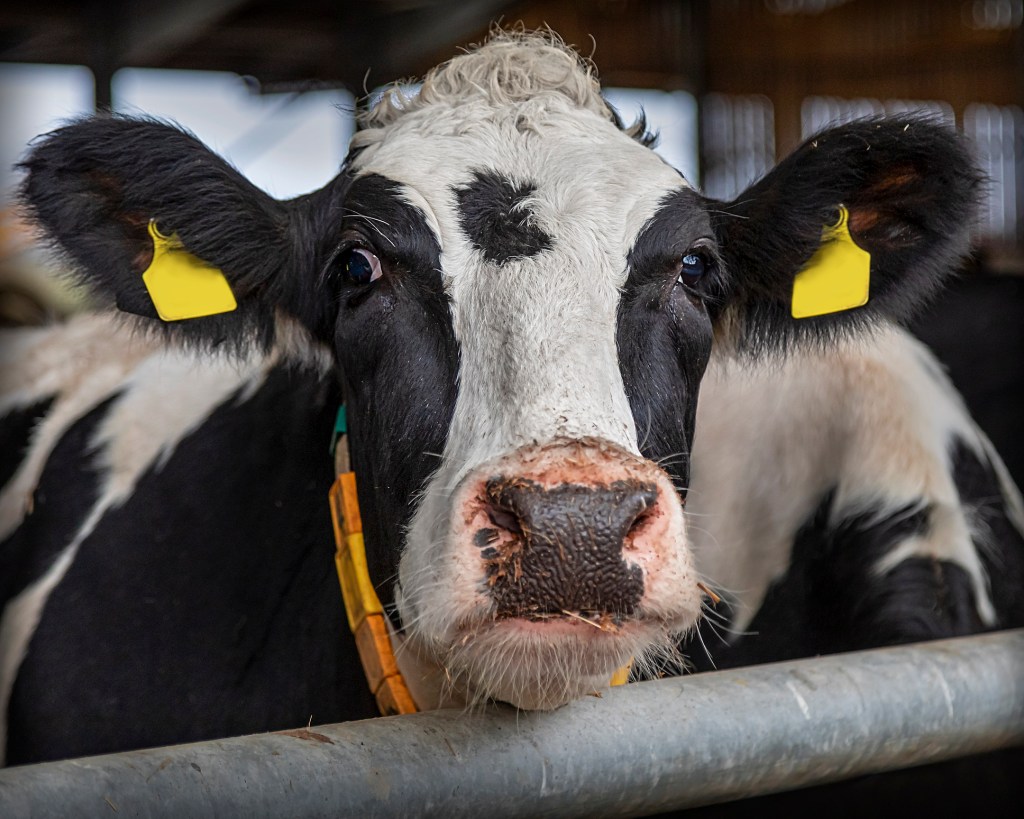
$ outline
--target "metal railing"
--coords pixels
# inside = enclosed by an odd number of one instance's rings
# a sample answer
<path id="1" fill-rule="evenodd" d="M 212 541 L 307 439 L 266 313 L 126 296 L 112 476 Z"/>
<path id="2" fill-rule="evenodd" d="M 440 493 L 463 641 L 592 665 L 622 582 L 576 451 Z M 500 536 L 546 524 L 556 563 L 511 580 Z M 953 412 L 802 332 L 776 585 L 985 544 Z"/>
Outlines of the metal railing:
<path id="1" fill-rule="evenodd" d="M 1024 629 L 980 636 L 632 684 L 545 714 L 495 707 L 479 712 L 439 711 L 0 770 L 0 816 L 389 816 L 636 816 L 806 786 L 1024 744 Z"/>

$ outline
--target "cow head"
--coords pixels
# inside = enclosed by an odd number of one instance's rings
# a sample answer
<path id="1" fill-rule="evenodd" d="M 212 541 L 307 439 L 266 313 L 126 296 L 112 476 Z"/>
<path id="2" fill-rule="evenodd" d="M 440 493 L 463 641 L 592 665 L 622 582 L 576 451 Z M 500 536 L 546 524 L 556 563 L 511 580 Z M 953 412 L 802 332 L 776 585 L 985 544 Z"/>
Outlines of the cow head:
<path id="1" fill-rule="evenodd" d="M 962 250 L 978 179 L 956 134 L 916 118 L 864 121 L 822 133 L 731 203 L 709 201 L 651 151 L 642 128 L 625 129 L 603 100 L 592 72 L 575 54 L 547 38 L 507 35 L 432 71 L 414 100 L 387 95 L 366 118 L 341 173 L 318 192 L 283 203 L 262 193 L 191 136 L 161 122 L 106 116 L 81 120 L 44 137 L 26 161 L 25 203 L 89 283 L 127 312 L 154 316 L 141 276 L 151 258 L 150 219 L 227 277 L 239 305 L 232 313 L 154 326 L 199 345 L 270 346 L 286 325 L 303 327 L 309 343 L 330 347 L 345 396 L 372 577 L 416 655 L 443 668 L 470 697 L 492 696 L 524 707 L 551 708 L 600 686 L 631 657 L 649 655 L 697 622 L 702 598 L 687 542 L 684 508 L 698 387 L 713 345 L 737 355 L 775 355 L 906 315 L 933 290 Z M 789 310 L 794 277 L 819 246 L 823 230 L 844 205 L 853 237 L 871 256 L 871 297 L 865 307 L 795 322 Z"/>

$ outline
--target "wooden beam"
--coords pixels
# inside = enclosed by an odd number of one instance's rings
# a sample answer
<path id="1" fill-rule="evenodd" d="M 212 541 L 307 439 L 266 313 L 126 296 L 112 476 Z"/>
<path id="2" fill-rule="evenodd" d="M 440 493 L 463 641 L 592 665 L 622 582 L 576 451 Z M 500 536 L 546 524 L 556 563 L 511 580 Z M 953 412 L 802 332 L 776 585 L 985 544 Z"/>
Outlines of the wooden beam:
<path id="1" fill-rule="evenodd" d="M 159 64 L 179 47 L 195 39 L 222 19 L 246 4 L 248 0 L 146 0 L 142 2 L 125 4 L 124 41 L 120 57 L 121 64 L 130 64 L 136 62 L 149 66 Z"/>
<path id="2" fill-rule="evenodd" d="M 359 65 L 359 82 L 365 75 L 363 66 L 373 66 L 368 79 L 371 87 L 423 72 L 422 66 L 432 67 L 439 52 L 452 57 L 452 47 L 463 42 L 502 17 L 504 13 L 518 5 L 516 0 L 430 0 L 405 9 L 399 7 L 361 14 L 357 24 L 345 35 L 353 56 L 349 61 L 351 66 Z M 354 77 L 349 76 L 350 86 Z"/>

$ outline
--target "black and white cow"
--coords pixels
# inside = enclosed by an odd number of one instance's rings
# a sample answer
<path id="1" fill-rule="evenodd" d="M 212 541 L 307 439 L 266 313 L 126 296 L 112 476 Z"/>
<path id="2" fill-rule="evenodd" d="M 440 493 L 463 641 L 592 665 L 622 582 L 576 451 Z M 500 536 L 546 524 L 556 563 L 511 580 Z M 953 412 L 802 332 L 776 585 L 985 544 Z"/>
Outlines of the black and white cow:
<path id="1" fill-rule="evenodd" d="M 339 402 L 346 403 L 371 576 L 399 635 L 406 676 L 421 707 L 494 697 L 524 708 L 553 708 L 601 687 L 633 656 L 640 674 L 665 660 L 687 634 L 693 664 L 707 664 L 695 639 L 707 585 L 727 591 L 715 617 L 734 635 L 708 652 L 721 666 L 1024 624 L 1024 553 L 1019 495 L 931 357 L 896 325 L 933 293 L 964 251 L 979 178 L 958 135 L 918 118 L 864 121 L 819 134 L 731 203 L 709 201 L 652 152 L 642 126 L 624 129 L 577 55 L 545 37 L 505 35 L 432 71 L 414 101 L 387 96 L 365 118 L 342 172 L 320 191 L 282 203 L 261 192 L 189 135 L 161 122 L 98 115 L 43 137 L 26 160 L 25 205 L 93 290 L 136 318 L 129 327 L 99 315 L 5 336 L 1 413 L 6 418 L 0 503 L 0 697 L 11 763 L 372 716 L 375 712 L 341 609 L 326 496 L 334 471 L 326 448 Z M 149 220 L 226 274 L 239 305 L 231 314 L 160 323 L 140 278 L 152 255 Z M 789 312 L 793 282 L 844 205 L 853 237 L 871 256 L 871 299 L 858 309 L 795 321 Z"/>

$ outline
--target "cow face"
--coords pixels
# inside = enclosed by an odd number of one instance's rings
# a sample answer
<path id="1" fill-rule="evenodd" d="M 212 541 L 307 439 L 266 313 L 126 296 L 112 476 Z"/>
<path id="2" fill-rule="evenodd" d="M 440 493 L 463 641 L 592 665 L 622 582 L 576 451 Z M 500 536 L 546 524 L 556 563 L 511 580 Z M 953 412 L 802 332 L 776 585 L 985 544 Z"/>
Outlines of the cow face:
<path id="1" fill-rule="evenodd" d="M 83 121 L 51 134 L 28 159 L 25 201 L 86 277 L 130 313 L 153 314 L 140 278 L 152 252 L 145 230 L 151 219 L 227 276 L 240 305 L 234 313 L 166 325 L 170 333 L 205 343 L 272 344 L 285 323 L 304 327 L 310 343 L 331 347 L 346 398 L 371 574 L 414 656 L 443 670 L 467 697 L 496 697 L 523 707 L 548 709 L 603 685 L 617 666 L 665 646 L 698 620 L 701 597 L 687 542 L 684 504 L 697 391 L 714 339 L 726 354 L 769 355 L 863 329 L 879 318 L 901 318 L 932 290 L 962 248 L 977 179 L 955 135 L 919 120 L 862 122 L 818 136 L 733 203 L 708 202 L 616 120 L 587 68 L 563 47 L 542 38 L 507 36 L 433 71 L 417 99 L 397 104 L 387 97 L 369 116 L 341 175 L 319 192 L 288 202 L 272 201 L 190 137 L 161 123 L 104 117 Z M 788 310 L 794 280 L 843 204 L 854 236 L 872 256 L 871 299 L 859 310 L 796 322 Z"/>
<path id="2" fill-rule="evenodd" d="M 412 408 L 435 405 L 444 422 L 428 447 L 436 456 L 402 544 L 376 556 L 375 576 L 398 574 L 398 609 L 414 640 L 474 687 L 527 706 L 556 704 L 605 683 L 612 670 L 651 643 L 695 621 L 701 600 L 685 543 L 681 506 L 669 474 L 642 456 L 628 388 L 651 366 L 663 370 L 675 405 L 656 437 L 643 442 L 649 456 L 677 456 L 675 475 L 685 487 L 687 441 L 696 385 L 709 355 L 712 325 L 696 294 L 700 274 L 683 283 L 682 259 L 713 276 L 718 253 L 708 215 L 680 175 L 610 121 L 606 109 L 587 110 L 562 93 L 546 93 L 496 106 L 490 96 L 468 94 L 447 117 L 430 104 L 394 117 L 358 138 L 338 264 L 343 296 L 334 339 L 348 387 L 357 475 L 379 474 L 395 431 L 423 429 L 417 421 L 394 423 Z M 663 348 L 653 359 L 620 361 L 618 335 L 640 322 L 665 335 Z M 426 326 L 406 336 L 425 299 L 408 291 L 414 286 L 430 289 L 439 305 Z M 524 669 L 543 669 L 543 684 L 508 674 L 508 652 L 516 644 Z M 389 503 L 367 498 L 368 508 L 399 510 L 411 486 Z M 659 230 L 643 231 L 666 209 L 678 215 Z M 622 292 L 643 305 L 620 308 Z M 575 58 L 561 52 L 567 71 L 576 71 Z M 364 361 L 367 335 L 377 355 Z M 401 357 L 388 345 L 401 336 Z M 406 247 L 424 248 L 423 256 L 413 258 Z M 627 284 L 632 254 L 638 271 Z M 408 384 L 417 370 L 429 376 Z"/>

